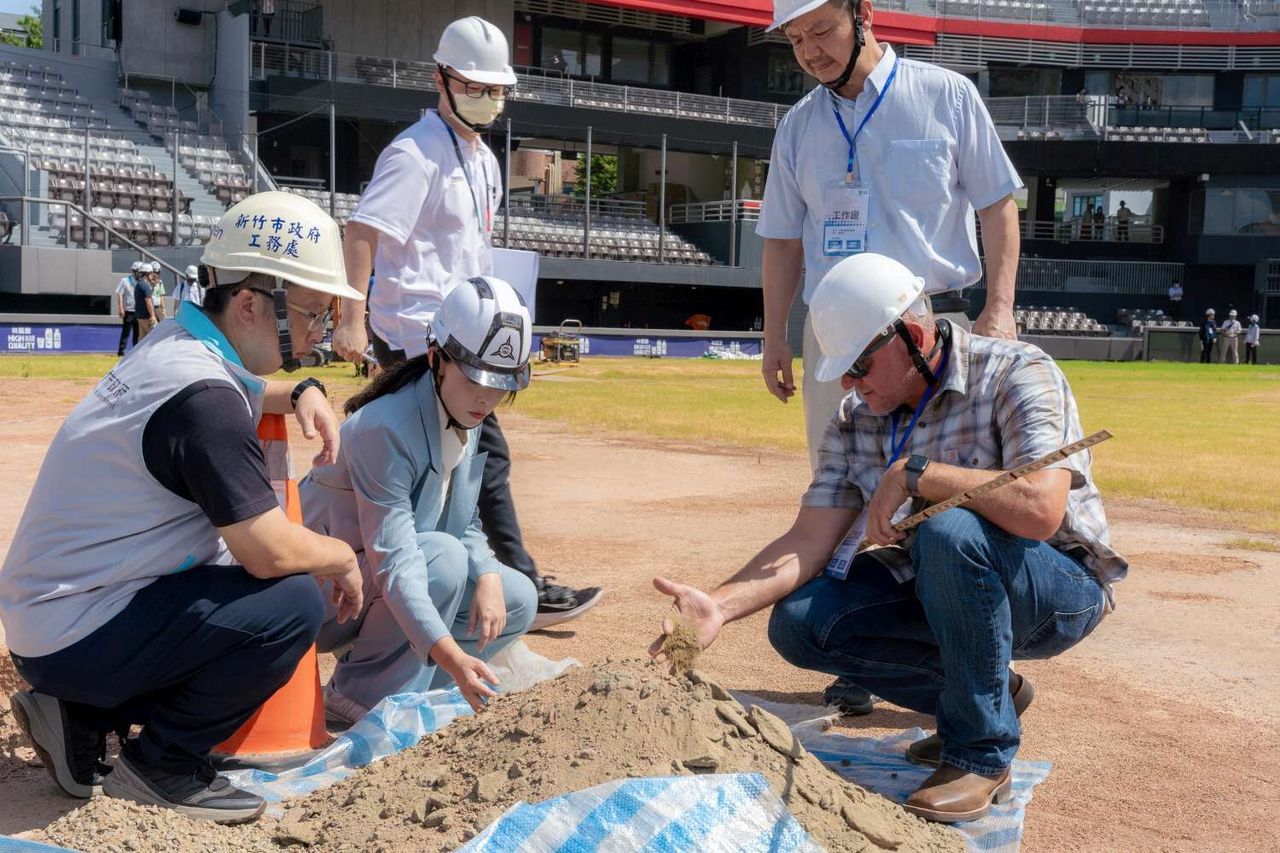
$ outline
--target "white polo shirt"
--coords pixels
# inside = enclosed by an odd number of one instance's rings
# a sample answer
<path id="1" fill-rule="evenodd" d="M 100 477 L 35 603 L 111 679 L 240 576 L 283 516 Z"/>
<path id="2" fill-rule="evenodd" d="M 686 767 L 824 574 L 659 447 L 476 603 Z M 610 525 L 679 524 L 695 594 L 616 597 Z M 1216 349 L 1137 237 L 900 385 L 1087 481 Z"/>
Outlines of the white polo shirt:
<path id="1" fill-rule="evenodd" d="M 350 221 L 361 222 L 380 231 L 374 263 L 375 279 L 368 305 L 372 330 L 394 349 L 403 349 L 409 358 L 426 352 L 426 326 L 447 294 L 460 281 L 492 272 L 491 239 L 494 215 L 502 200 L 501 178 L 497 159 L 481 139 L 474 145 L 457 136 L 457 153 L 449 129 L 436 111 L 430 111 L 399 135 L 380 154 L 374 172 Z"/>
<path id="2" fill-rule="evenodd" d="M 926 280 L 926 292 L 936 293 L 970 286 L 982 276 L 973 212 L 996 203 L 1023 185 L 973 84 L 965 77 L 940 67 L 897 57 L 888 45 L 857 99 L 833 98 L 852 136 L 889 79 L 895 60 L 900 67 L 882 102 L 857 139 L 855 178 L 870 191 L 866 250 L 893 257 Z M 845 178 L 849 146 L 836 121 L 830 91 L 820 84 L 790 109 L 777 128 L 757 234 L 766 238 L 803 240 L 806 273 L 803 294 L 806 304 L 823 275 L 841 258 L 822 255 L 823 191 L 831 183 Z"/>

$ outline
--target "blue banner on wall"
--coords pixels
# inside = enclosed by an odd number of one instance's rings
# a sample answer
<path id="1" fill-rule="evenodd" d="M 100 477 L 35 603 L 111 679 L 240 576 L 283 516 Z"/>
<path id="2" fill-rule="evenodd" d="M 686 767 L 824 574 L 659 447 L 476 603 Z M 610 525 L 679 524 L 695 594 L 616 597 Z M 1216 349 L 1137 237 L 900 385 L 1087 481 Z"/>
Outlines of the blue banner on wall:
<path id="1" fill-rule="evenodd" d="M 119 325 L 34 325 L 0 324 L 0 353 L 11 354 L 75 353 L 115 353 L 121 331 Z"/>

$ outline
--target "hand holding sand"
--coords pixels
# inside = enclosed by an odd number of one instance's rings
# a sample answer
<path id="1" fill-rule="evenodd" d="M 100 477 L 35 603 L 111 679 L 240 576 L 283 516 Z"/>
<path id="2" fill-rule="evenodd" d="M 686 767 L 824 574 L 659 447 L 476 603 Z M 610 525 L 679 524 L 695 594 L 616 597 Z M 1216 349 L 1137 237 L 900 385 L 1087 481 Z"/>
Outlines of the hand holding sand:
<path id="1" fill-rule="evenodd" d="M 720 607 L 710 595 L 694 587 L 674 582 L 661 577 L 655 577 L 653 581 L 655 588 L 674 599 L 673 605 L 678 614 L 676 618 L 665 617 L 662 624 L 662 634 L 652 642 L 647 652 L 658 661 L 663 662 L 676 655 L 679 646 L 680 661 L 672 660 L 673 666 L 683 666 L 686 670 L 698 652 L 709 647 L 714 642 L 724 621 Z"/>

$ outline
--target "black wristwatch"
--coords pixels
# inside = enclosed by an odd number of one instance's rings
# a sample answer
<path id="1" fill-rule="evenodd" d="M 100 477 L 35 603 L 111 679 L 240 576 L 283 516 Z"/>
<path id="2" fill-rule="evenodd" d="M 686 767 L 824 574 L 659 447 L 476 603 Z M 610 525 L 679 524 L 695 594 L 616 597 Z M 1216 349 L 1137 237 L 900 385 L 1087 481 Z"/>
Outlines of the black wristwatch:
<path id="1" fill-rule="evenodd" d="M 926 457 L 921 455 L 911 455 L 905 466 L 905 483 L 908 493 L 913 497 L 921 497 L 918 487 L 920 478 L 931 461 Z"/>
<path id="2" fill-rule="evenodd" d="M 321 381 L 313 377 L 309 377 L 299 382 L 292 391 L 290 399 L 291 406 L 294 410 L 300 397 L 309 387 L 318 388 L 321 393 L 327 398 L 327 390 Z"/>

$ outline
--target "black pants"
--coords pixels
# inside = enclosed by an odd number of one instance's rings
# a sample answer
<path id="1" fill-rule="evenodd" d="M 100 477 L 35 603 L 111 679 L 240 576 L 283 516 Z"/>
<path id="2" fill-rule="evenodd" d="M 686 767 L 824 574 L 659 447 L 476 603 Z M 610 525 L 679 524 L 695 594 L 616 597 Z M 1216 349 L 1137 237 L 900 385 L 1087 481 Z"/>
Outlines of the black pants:
<path id="1" fill-rule="evenodd" d="M 524 546 L 510 485 L 510 451 L 495 414 L 490 414 L 483 422 L 479 438 L 478 451 L 488 453 L 483 473 L 478 505 L 481 522 L 489 543 L 498 561 L 534 579 L 538 576 L 535 561 Z M 385 370 L 406 358 L 405 350 L 392 350 L 384 340 L 370 331 L 370 340 L 375 357 Z"/>
<path id="2" fill-rule="evenodd" d="M 135 311 L 126 311 L 123 316 L 121 333 L 118 348 L 118 356 L 124 356 L 126 349 L 126 344 L 131 334 L 132 337 L 132 345 L 136 346 L 138 342 L 138 325 Z"/>
<path id="3" fill-rule="evenodd" d="M 1214 342 L 1210 341 L 1206 342 L 1202 342 L 1202 352 L 1200 358 L 1200 363 L 1207 364 L 1212 362 L 1212 358 L 1214 347 Z"/>
<path id="4" fill-rule="evenodd" d="M 233 734 L 293 673 L 299 660 L 316 638 L 325 612 L 318 584 L 307 574 L 271 580 L 257 580 L 239 566 L 203 566 L 161 577 L 138 592 L 123 611 L 87 637 L 55 654 L 32 658 L 13 657 L 17 669 L 35 690 L 63 699 L 75 722 L 107 733 L 130 723 L 143 725 L 138 745 L 143 762 L 175 772 L 188 773 L 207 760 L 210 751 Z"/>
<path id="5" fill-rule="evenodd" d="M 1245 346 L 1245 363 L 1257 365 L 1258 345 L 1246 343 Z"/>

